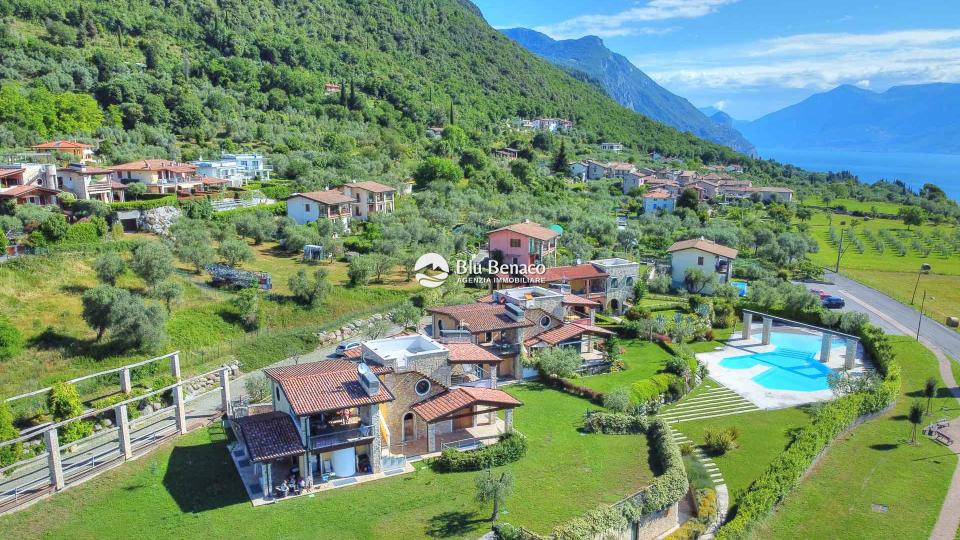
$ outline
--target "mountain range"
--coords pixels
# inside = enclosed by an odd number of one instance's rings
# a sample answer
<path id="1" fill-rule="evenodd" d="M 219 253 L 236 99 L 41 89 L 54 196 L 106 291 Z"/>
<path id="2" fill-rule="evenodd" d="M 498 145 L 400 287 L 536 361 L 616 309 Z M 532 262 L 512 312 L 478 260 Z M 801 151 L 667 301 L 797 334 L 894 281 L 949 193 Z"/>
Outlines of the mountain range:
<path id="1" fill-rule="evenodd" d="M 850 85 L 844 85 L 823 93 L 816 94 L 799 103 L 766 115 L 754 121 L 736 123 L 738 129 L 760 148 L 841 150 L 883 152 L 960 153 L 960 84 L 936 83 L 916 85 L 895 86 L 881 93 Z"/>
<path id="2" fill-rule="evenodd" d="M 593 36 L 567 40 L 556 40 L 542 33 L 524 28 L 501 29 L 501 32 L 535 54 L 601 87 L 605 92 L 622 105 L 655 120 L 713 142 L 719 143 L 748 154 L 754 154 L 754 146 L 723 117 L 718 122 L 710 118 L 685 99 L 666 90 L 630 62 L 627 58 L 608 49 L 600 38 Z"/>

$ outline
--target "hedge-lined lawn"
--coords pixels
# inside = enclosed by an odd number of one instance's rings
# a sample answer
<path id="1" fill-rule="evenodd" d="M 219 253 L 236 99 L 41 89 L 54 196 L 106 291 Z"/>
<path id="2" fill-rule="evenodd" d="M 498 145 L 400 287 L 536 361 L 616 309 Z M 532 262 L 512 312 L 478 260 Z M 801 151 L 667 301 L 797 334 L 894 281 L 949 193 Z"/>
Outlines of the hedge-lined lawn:
<path id="1" fill-rule="evenodd" d="M 704 430 L 731 427 L 735 427 L 739 431 L 738 448 L 722 456 L 711 457 L 722 473 L 731 493 L 731 504 L 735 504 L 741 494 L 769 465 L 784 449 L 790 441 L 790 431 L 810 422 L 810 415 L 801 408 L 787 408 L 775 410 L 760 411 L 679 423 L 673 426 L 699 445 L 703 443 Z"/>
<path id="2" fill-rule="evenodd" d="M 833 444 L 804 482 L 754 534 L 754 538 L 828 538 L 851 537 L 905 539 L 909 538 L 926 539 L 937 518 L 958 458 L 946 448 L 921 436 L 917 447 L 909 444 L 911 425 L 906 419 L 907 412 L 929 376 L 940 380 L 937 361 L 933 354 L 910 338 L 891 337 L 903 374 L 903 392 L 892 411 L 877 419 L 863 424 Z M 945 416 L 952 418 L 960 414 L 957 402 L 943 389 L 934 401 L 932 420 Z M 887 513 L 876 512 L 871 508 L 874 503 L 888 506 Z"/>
<path id="3" fill-rule="evenodd" d="M 672 356 L 664 348 L 649 341 L 639 339 L 621 340 L 624 351 L 622 358 L 626 366 L 625 370 L 595 375 L 586 376 L 573 380 L 576 384 L 606 393 L 619 388 L 629 389 L 633 383 L 651 377 L 664 369 L 666 361 Z"/>
<path id="4" fill-rule="evenodd" d="M 224 447 L 223 436 L 215 429 L 193 433 L 141 460 L 135 461 L 18 513 L 0 518 L 4 538 L 43 538 L 96 539 L 174 537 L 179 538 L 273 538 L 376 539 L 477 538 L 489 529 L 489 507 L 474 502 L 474 473 L 436 473 L 424 466 L 414 473 L 258 508 L 250 507 Z M 648 484 L 654 475 L 647 463 L 648 449 L 645 436 L 582 434 L 577 431 L 584 411 L 590 407 L 586 401 L 537 385 L 516 385 L 507 390 L 525 403 L 515 413 L 515 426 L 529 438 L 529 451 L 523 459 L 504 467 L 513 470 L 516 480 L 514 495 L 507 500 L 505 520 L 543 532 L 602 503 L 612 503 Z"/>

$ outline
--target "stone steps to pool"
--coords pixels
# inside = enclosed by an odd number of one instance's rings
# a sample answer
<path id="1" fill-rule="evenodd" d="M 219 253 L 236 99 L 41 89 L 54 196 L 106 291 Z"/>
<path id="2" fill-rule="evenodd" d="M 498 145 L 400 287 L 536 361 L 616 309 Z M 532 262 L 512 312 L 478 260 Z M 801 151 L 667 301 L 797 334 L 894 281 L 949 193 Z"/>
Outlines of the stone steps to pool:
<path id="1" fill-rule="evenodd" d="M 729 412 L 743 410 L 757 410 L 758 408 L 751 403 L 739 403 L 733 403 L 680 411 L 672 410 L 659 416 L 669 421 L 676 418 L 687 418 L 696 417 L 708 414 L 714 414 L 720 412 Z"/>
<path id="2" fill-rule="evenodd" d="M 670 418 L 663 418 L 669 424 L 676 424 L 686 422 L 715 418 L 752 412 L 759 410 L 755 406 L 713 414 L 706 414 L 701 416 Z"/>

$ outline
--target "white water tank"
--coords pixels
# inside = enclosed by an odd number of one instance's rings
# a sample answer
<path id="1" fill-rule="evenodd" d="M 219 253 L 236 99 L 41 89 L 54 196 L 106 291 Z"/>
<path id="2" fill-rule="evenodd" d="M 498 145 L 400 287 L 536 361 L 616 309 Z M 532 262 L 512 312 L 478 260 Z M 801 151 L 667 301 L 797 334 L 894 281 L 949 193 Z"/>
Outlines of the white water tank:
<path id="1" fill-rule="evenodd" d="M 356 454 L 354 448 L 348 448 L 339 450 L 333 452 L 331 457 L 334 473 L 338 478 L 350 477 L 356 474 Z"/>

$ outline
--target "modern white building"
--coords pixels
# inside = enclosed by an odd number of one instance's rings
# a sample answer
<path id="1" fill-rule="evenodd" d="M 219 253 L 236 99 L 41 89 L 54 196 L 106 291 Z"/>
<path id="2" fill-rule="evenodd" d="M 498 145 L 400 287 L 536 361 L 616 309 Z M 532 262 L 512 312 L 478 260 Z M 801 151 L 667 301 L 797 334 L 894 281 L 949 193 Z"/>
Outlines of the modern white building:
<path id="1" fill-rule="evenodd" d="M 220 159 L 223 160 L 236 162 L 239 174 L 243 176 L 245 180 L 255 180 L 253 179 L 269 180 L 273 168 L 268 166 L 264 156 L 257 153 L 236 153 L 238 154 L 222 153 Z"/>
<path id="2" fill-rule="evenodd" d="M 237 161 L 230 159 L 204 160 L 201 156 L 201 160 L 190 162 L 197 167 L 197 174 L 200 175 L 227 180 L 232 187 L 242 187 L 245 182 L 246 178 L 240 171 Z"/>
<path id="3" fill-rule="evenodd" d="M 728 283 L 732 277 L 733 263 L 738 254 L 737 250 L 700 237 L 702 238 L 692 239 L 676 242 L 667 250 L 671 257 L 671 275 L 673 287 L 680 289 L 686 288 L 685 279 L 688 269 L 699 268 L 708 276 L 717 275 L 717 285 Z M 713 294 L 715 290 L 714 286 L 709 285 L 700 290 L 691 292 L 706 294 Z"/>

